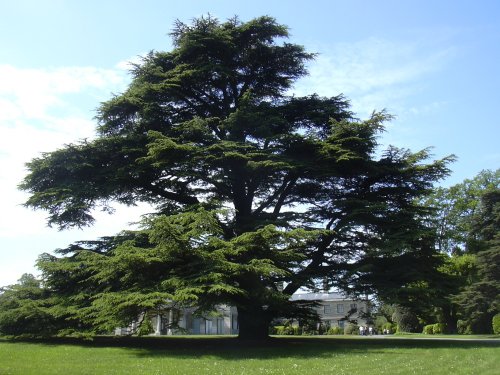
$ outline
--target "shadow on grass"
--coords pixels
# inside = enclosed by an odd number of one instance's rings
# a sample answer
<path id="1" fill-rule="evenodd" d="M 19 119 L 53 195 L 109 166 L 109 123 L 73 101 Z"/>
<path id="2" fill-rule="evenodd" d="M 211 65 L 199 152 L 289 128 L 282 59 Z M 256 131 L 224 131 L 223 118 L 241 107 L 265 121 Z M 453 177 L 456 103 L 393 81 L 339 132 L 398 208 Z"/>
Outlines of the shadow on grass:
<path id="1" fill-rule="evenodd" d="M 354 353 L 383 353 L 391 352 L 396 355 L 398 349 L 459 349 L 500 347 L 500 340 L 469 340 L 435 339 L 391 338 L 376 338 L 296 337 L 273 337 L 263 341 L 243 341 L 233 337 L 190 337 L 186 336 L 178 337 L 130 337 L 100 336 L 90 340 L 71 338 L 29 339 L 19 339 L 1 340 L 2 343 L 15 343 L 40 344 L 49 346 L 70 345 L 93 348 L 103 348 L 113 347 L 129 349 L 131 353 L 140 357 L 162 357 L 193 358 L 203 356 L 212 356 L 231 360 L 284 358 L 288 357 L 309 358 L 327 357 L 333 354 Z"/>

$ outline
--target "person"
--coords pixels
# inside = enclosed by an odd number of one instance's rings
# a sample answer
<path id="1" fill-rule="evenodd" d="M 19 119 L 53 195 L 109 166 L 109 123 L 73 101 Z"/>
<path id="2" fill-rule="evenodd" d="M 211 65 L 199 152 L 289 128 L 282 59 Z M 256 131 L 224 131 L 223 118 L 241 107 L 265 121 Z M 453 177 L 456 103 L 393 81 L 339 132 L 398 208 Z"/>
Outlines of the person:
<path id="1" fill-rule="evenodd" d="M 364 335 L 364 328 L 361 324 L 359 327 L 359 335 L 362 336 Z"/>
<path id="2" fill-rule="evenodd" d="M 369 328 L 369 335 L 372 336 L 373 334 L 373 328 L 371 325 Z"/>

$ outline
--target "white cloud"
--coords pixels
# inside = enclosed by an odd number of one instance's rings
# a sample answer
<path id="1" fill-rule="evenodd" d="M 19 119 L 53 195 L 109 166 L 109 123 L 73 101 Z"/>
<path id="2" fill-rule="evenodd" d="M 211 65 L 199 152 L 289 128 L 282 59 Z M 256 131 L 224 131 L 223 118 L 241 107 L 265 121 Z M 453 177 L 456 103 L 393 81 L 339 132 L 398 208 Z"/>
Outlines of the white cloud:
<path id="1" fill-rule="evenodd" d="M 321 95 L 332 96 L 341 93 L 345 94 L 351 101 L 355 112 L 364 117 L 372 112 L 390 106 L 399 111 L 402 104 L 402 100 L 421 89 L 421 78 L 441 70 L 454 52 L 452 48 L 430 49 L 418 41 L 412 43 L 395 42 L 374 38 L 371 38 L 351 44 L 342 43 L 318 48 L 320 52 L 316 60 L 310 63 L 310 76 L 299 82 L 295 91 L 299 96 L 315 92 Z"/>
<path id="2" fill-rule="evenodd" d="M 129 222 L 137 220 L 141 214 L 147 210 L 144 206 L 127 209 L 121 207 L 111 221 L 109 216 L 98 213 L 97 225 L 84 231 L 75 230 L 62 232 L 46 227 L 44 212 L 33 212 L 20 205 L 27 199 L 27 194 L 17 190 L 17 186 L 26 174 L 24 164 L 45 151 L 52 151 L 66 144 L 94 136 L 95 123 L 91 109 L 110 97 L 110 92 L 120 92 L 125 88 L 128 80 L 127 73 L 120 69 L 101 69 L 93 67 L 66 67 L 47 69 L 23 69 L 8 65 L 0 65 L 0 205 L 2 212 L 0 221 L 0 285 L 12 284 L 25 272 L 33 272 L 33 264 L 38 254 L 64 246 L 73 241 L 81 239 L 91 239 L 105 235 L 113 234 L 126 227 Z"/>
<path id="3" fill-rule="evenodd" d="M 119 62 L 115 65 L 117 69 L 118 69 L 129 72 L 133 66 L 137 64 L 141 64 L 143 62 L 143 58 L 147 56 L 148 53 L 144 52 L 125 60 Z"/>
<path id="4" fill-rule="evenodd" d="M 0 107 L 8 110 L 0 112 L 0 121 L 3 127 L 3 121 L 15 118 L 46 120 L 51 110 L 63 108 L 69 104 L 62 96 L 69 94 L 77 94 L 86 91 L 91 92 L 106 91 L 109 95 L 109 91 L 119 88 L 123 88 L 127 78 L 122 70 L 101 69 L 92 67 L 67 67 L 47 69 L 23 69 L 8 65 L 0 65 Z"/>
<path id="5" fill-rule="evenodd" d="M 22 69 L 7 65 L 0 65 L 0 137 L 0 199 L 4 208 L 16 192 L 16 187 L 25 172 L 24 163 L 39 155 L 43 151 L 49 151 L 62 146 L 63 144 L 77 141 L 83 138 L 91 138 L 94 134 L 95 124 L 88 112 L 79 108 L 79 102 L 93 101 L 95 96 L 106 97 L 110 90 L 124 87 L 127 78 L 121 71 L 99 69 L 91 67 L 80 67 L 52 69 Z M 78 95 L 76 103 L 69 95 Z M 97 101 L 91 105 L 98 105 Z"/>

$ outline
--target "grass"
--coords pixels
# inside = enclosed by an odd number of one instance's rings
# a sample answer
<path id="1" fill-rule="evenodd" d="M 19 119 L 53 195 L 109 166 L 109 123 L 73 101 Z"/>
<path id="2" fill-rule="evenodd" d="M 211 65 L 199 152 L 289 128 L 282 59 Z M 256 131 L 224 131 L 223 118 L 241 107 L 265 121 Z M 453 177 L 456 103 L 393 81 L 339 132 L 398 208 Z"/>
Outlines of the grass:
<path id="1" fill-rule="evenodd" d="M 452 339 L 471 340 L 496 339 L 500 339 L 500 335 L 492 334 L 469 334 L 465 335 L 453 334 L 438 334 L 432 335 L 420 333 L 398 333 L 393 336 L 398 337 L 405 337 L 420 338 L 418 337 L 425 338 L 448 338 Z"/>
<path id="2" fill-rule="evenodd" d="M 39 341 L 0 340 L 0 374 L 44 375 L 69 374 L 73 375 L 86 374 L 166 374 L 170 375 L 179 374 L 232 374 L 316 374 L 444 374 L 498 374 L 500 366 L 500 340 L 464 341 L 404 338 L 357 338 L 331 337 L 288 337 L 274 338 L 264 343 L 240 342 L 234 338 L 220 337 L 123 338 L 103 337 L 90 341 L 59 339 Z"/>

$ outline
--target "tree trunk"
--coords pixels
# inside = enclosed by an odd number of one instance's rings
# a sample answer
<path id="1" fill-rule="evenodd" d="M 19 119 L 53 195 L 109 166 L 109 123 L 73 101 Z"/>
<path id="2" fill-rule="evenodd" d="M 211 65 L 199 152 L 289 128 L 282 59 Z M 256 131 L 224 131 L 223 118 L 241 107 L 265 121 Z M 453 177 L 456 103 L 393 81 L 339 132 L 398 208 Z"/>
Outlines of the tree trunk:
<path id="1" fill-rule="evenodd" d="M 262 308 L 258 307 L 243 308 L 239 306 L 238 311 L 238 319 L 239 333 L 238 338 L 245 340 L 264 340 L 269 338 L 269 327 L 271 320 L 270 316 Z"/>
<path id="2" fill-rule="evenodd" d="M 457 333 L 457 321 L 458 319 L 456 315 L 454 307 L 450 304 L 451 305 L 444 305 L 442 309 L 445 322 L 447 329 L 447 333 L 453 334 Z"/>

